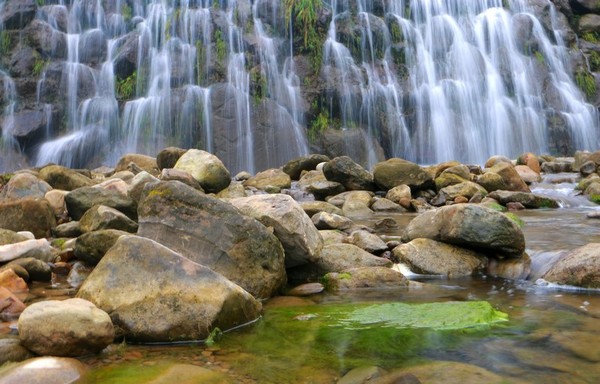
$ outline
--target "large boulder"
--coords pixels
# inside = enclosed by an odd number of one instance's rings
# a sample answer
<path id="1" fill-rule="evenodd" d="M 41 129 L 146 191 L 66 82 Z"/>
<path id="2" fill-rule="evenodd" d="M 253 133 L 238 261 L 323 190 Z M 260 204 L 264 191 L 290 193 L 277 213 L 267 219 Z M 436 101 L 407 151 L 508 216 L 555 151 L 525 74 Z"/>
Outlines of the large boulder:
<path id="1" fill-rule="evenodd" d="M 54 215 L 54 211 L 46 199 L 32 198 L 24 198 L 24 199 L 4 201 L 0 202 L 0 228 L 8 229 L 16 232 L 23 231 L 29 231 L 33 233 L 36 238 L 50 237 L 52 228 L 56 227 L 56 220 Z"/>
<path id="2" fill-rule="evenodd" d="M 255 218 L 265 226 L 273 228 L 275 236 L 280 240 L 285 252 L 285 262 L 286 268 L 292 267 L 316 261 L 319 257 L 323 245 L 323 241 L 317 229 L 311 220 L 298 203 L 288 195 L 277 194 L 273 195 L 256 195 L 244 198 L 233 199 L 228 201 L 245 215 Z"/>
<path id="3" fill-rule="evenodd" d="M 50 165 L 41 169 L 38 176 L 54 188 L 60 190 L 71 191 L 78 188 L 91 186 L 95 184 L 92 179 L 82 174 L 68 168 L 57 165 Z"/>
<path id="4" fill-rule="evenodd" d="M 457 204 L 424 212 L 411 221 L 407 227 L 402 237 L 403 242 L 408 242 L 418 238 L 427 238 L 484 252 L 488 254 L 509 257 L 521 257 L 525 249 L 525 242 L 523 233 L 517 224 L 503 214 L 494 210 L 473 204 Z"/>
<path id="5" fill-rule="evenodd" d="M 96 265 L 111 247 L 115 244 L 119 237 L 130 234 L 128 232 L 112 229 L 105 229 L 86 233 L 78 237 L 75 242 L 74 253 L 75 258 L 83 261 L 90 265 Z"/>
<path id="6" fill-rule="evenodd" d="M 65 202 L 70 216 L 75 220 L 80 220 L 84 213 L 95 205 L 104 205 L 122 212 L 130 218 L 135 220 L 137 217 L 137 206 L 134 200 L 118 191 L 110 189 L 106 189 L 93 187 L 84 187 L 74 190 L 65 197 Z"/>
<path id="7" fill-rule="evenodd" d="M 388 190 L 401 185 L 408 185 L 412 191 L 430 188 L 434 186 L 433 178 L 431 174 L 427 172 L 418 165 L 409 161 L 398 158 L 393 158 L 376 164 L 373 171 L 374 179 L 375 183 L 383 189 Z"/>
<path id="8" fill-rule="evenodd" d="M 490 168 L 490 172 L 498 174 L 503 180 L 507 190 L 514 191 L 527 192 L 531 192 L 528 186 L 523 180 L 513 165 L 505 162 L 501 162 Z"/>
<path id="9" fill-rule="evenodd" d="M 109 314 L 119 334 L 123 334 L 129 340 L 148 342 L 166 342 L 204 339 L 216 328 L 227 330 L 254 320 L 260 315 L 262 305 L 246 291 L 207 267 L 197 264 L 177 253 L 151 240 L 131 235 L 121 237 L 102 259 L 80 288 L 77 296 L 90 301 Z"/>
<path id="10" fill-rule="evenodd" d="M 40 355 L 63 356 L 69 356 L 74 357 L 99 352 L 113 342 L 115 334 L 114 328 L 110 318 L 107 313 L 99 309 L 93 304 L 85 300 L 76 298 L 62 301 L 51 300 L 34 303 L 27 307 L 19 318 L 18 326 L 21 343 L 30 350 Z"/>
<path id="11" fill-rule="evenodd" d="M 374 190 L 375 186 L 373 183 L 373 175 L 347 156 L 340 156 L 326 163 L 323 167 L 323 172 L 327 180 L 340 183 L 348 190 Z"/>
<path id="12" fill-rule="evenodd" d="M 139 207 L 139 225 L 138 234 L 163 244 L 196 262 L 206 266 L 228 278 L 259 298 L 267 298 L 273 295 L 286 281 L 283 249 L 280 242 L 270 230 L 253 218 L 243 215 L 230 204 L 201 193 L 182 183 L 176 181 L 149 183 L 145 188 Z"/>
<path id="13" fill-rule="evenodd" d="M 576 249 L 568 253 L 549 269 L 543 277 L 547 281 L 565 285 L 569 285 L 588 288 L 600 288 L 600 243 L 591 243 Z"/>
<path id="14" fill-rule="evenodd" d="M 208 152 L 196 149 L 190 149 L 178 159 L 173 168 L 190 173 L 200 184 L 203 189 L 210 193 L 216 193 L 226 188 L 231 183 L 231 175 L 225 166 L 219 158 L 213 155 Z"/>
<path id="15" fill-rule="evenodd" d="M 393 250 L 393 254 L 402 262 L 408 265 L 411 271 L 422 274 L 431 274 L 448 276 L 452 278 L 472 275 L 476 271 L 485 267 L 485 256 L 474 251 L 453 245 L 440 242 L 425 238 L 417 238 L 408 243 L 400 245 Z"/>

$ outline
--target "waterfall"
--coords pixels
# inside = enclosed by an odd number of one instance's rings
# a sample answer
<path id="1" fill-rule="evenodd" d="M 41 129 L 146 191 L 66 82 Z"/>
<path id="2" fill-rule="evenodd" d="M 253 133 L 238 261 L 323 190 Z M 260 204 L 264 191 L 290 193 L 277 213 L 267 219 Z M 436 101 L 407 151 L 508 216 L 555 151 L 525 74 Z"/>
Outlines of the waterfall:
<path id="1" fill-rule="evenodd" d="M 283 0 L 63 0 L 39 7 L 34 21 L 46 36 L 36 35 L 36 95 L 22 95 L 23 78 L 13 82 L 11 68 L 2 68 L 2 143 L 39 166 L 52 162 L 74 167 L 113 165 L 123 154 L 132 152 L 154 155 L 166 146 L 203 149 L 218 155 L 232 172 L 278 167 L 294 157 L 309 154 L 309 136 L 314 150 L 347 154 L 369 168 L 385 157 L 401 157 L 424 165 L 451 160 L 481 164 L 494 153 L 514 157 L 524 152 L 569 154 L 576 149 L 598 150 L 598 113 L 576 84 L 589 69 L 573 60 L 573 40 L 565 31 L 563 17 L 548 0 L 322 0 L 324 11 L 319 14 L 320 41 L 310 53 L 301 46 L 295 18 L 287 19 Z M 37 138 L 16 141 L 12 124 L 23 110 L 42 116 Z M 7 46 L 15 53 L 17 29 L 8 31 L 14 43 Z M 319 132 L 306 135 L 320 117 Z"/>
<path id="2" fill-rule="evenodd" d="M 361 129 L 381 142 L 387 156 L 404 158 L 424 164 L 453 160 L 483 164 L 489 155 L 500 154 L 514 157 L 524 152 L 547 153 L 550 149 L 549 120 L 560 119 L 574 148 L 595 150 L 598 145 L 598 118 L 596 110 L 586 102 L 570 75 L 567 51 L 559 32 L 549 36 L 527 1 L 475 0 L 390 0 L 382 13 L 375 15 L 366 7 L 372 3 L 364 1 L 331 0 L 330 4 L 334 12 L 325 46 L 325 72 L 330 91 L 329 108 L 339 112 L 343 129 Z M 551 30 L 558 30 L 555 8 L 548 2 L 552 17 Z M 528 35 L 529 40 L 524 43 L 518 34 Z M 372 156 L 367 163 L 374 165 Z"/>

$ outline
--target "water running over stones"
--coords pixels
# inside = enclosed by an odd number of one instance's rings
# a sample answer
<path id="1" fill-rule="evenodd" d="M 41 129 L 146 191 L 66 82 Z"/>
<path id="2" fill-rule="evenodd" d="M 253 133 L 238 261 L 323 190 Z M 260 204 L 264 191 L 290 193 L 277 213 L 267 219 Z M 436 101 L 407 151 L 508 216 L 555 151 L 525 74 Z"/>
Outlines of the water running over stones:
<path id="1" fill-rule="evenodd" d="M 29 164 L 41 166 L 51 162 L 77 168 L 113 164 L 125 153 L 134 152 L 154 156 L 166 145 L 201 149 L 216 154 L 234 174 L 245 169 L 252 173 L 280 165 L 313 149 L 333 157 L 348 155 L 367 170 L 385 158 L 402 158 L 421 165 L 454 159 L 479 164 L 492 154 L 501 153 L 514 157 L 526 151 L 570 154 L 576 149 L 595 149 L 598 143 L 598 118 L 595 108 L 598 47 L 583 21 L 579 41 L 573 31 L 577 20 L 566 19 L 587 10 L 547 0 L 388 0 L 379 2 L 334 0 L 301 3 L 276 0 L 95 1 L 74 1 L 67 4 L 41 4 L 28 0 L 5 0 L 0 8 L 0 85 L 1 169 L 12 170 Z"/>

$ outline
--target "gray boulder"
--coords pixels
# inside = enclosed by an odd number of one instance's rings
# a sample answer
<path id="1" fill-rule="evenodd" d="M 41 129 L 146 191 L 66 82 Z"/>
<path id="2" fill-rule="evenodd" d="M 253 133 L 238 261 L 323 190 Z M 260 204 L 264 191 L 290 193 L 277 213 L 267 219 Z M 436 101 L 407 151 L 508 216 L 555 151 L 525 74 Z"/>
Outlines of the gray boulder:
<path id="1" fill-rule="evenodd" d="M 489 194 L 488 197 L 492 198 L 498 201 L 500 204 L 505 205 L 512 202 L 516 202 L 521 203 L 525 208 L 559 208 L 558 202 L 551 198 L 537 195 L 532 193 L 505 191 L 498 190 Z"/>
<path id="2" fill-rule="evenodd" d="M 115 190 L 106 189 L 94 187 L 84 187 L 74 190 L 65 197 L 65 201 L 69 214 L 74 220 L 78 220 L 91 208 L 96 205 L 103 205 L 117 210 L 123 213 L 133 220 L 137 219 L 137 206 L 134 200 Z"/>
<path id="3" fill-rule="evenodd" d="M 286 282 L 284 252 L 280 242 L 272 232 L 254 218 L 243 215 L 232 205 L 202 193 L 180 182 L 171 181 L 146 184 L 139 207 L 139 235 L 152 239 L 170 248 L 195 262 L 208 267 L 228 278 L 260 299 L 270 297 Z"/>
<path id="4" fill-rule="evenodd" d="M 373 171 L 374 179 L 376 184 L 385 190 L 388 190 L 401 185 L 408 185 L 412 191 L 434 187 L 434 184 L 432 175 L 416 164 L 399 158 L 393 158 L 376 164 Z"/>
<path id="5" fill-rule="evenodd" d="M 196 263 L 151 240 L 135 236 L 122 236 L 108 252 L 89 276 L 79 290 L 77 296 L 92 302 L 109 314 L 118 330 L 118 334 L 123 334 L 129 340 L 148 342 L 167 342 L 204 339 L 216 328 L 227 330 L 254 320 L 261 314 L 261 304 L 248 293 L 219 274 L 206 267 Z"/>
<path id="6" fill-rule="evenodd" d="M 52 188 L 49 184 L 33 175 L 28 173 L 19 173 L 14 175 L 4 187 L 0 193 L 0 197 L 7 199 L 16 199 L 28 197 L 35 198 L 44 198 L 46 193 L 52 189 Z"/>
<path id="7" fill-rule="evenodd" d="M 342 290 L 372 288 L 373 289 L 384 289 L 403 288 L 408 287 L 409 281 L 399 272 L 389 268 L 383 267 L 360 267 L 347 270 L 340 273 L 336 272 L 332 272 L 325 275 L 323 280 L 328 291 L 338 291 Z"/>
<path id="8" fill-rule="evenodd" d="M 86 233 L 80 236 L 76 240 L 74 250 L 75 258 L 81 260 L 90 265 L 96 265 L 111 247 L 115 244 L 119 237 L 130 234 L 128 232 L 112 229 L 105 229 Z"/>
<path id="9" fill-rule="evenodd" d="M 300 205 L 288 195 L 277 194 L 273 195 L 257 195 L 228 201 L 245 215 L 255 218 L 265 226 L 273 228 L 275 236 L 280 240 L 285 252 L 285 264 L 286 268 L 292 267 L 316 261 L 319 257 L 323 245 L 323 241 L 316 227 Z"/>
<path id="10" fill-rule="evenodd" d="M 484 255 L 471 250 L 425 238 L 417 238 L 406 244 L 400 245 L 393 250 L 393 254 L 401 262 L 406 263 L 413 272 L 424 274 L 444 275 L 452 278 L 472 275 L 477 270 L 484 268 L 486 259 Z"/>
<path id="11" fill-rule="evenodd" d="M 348 190 L 375 190 L 375 186 L 373 182 L 373 175 L 347 156 L 340 156 L 326 163 L 323 167 L 323 172 L 327 180 L 340 183 Z"/>
<path id="12" fill-rule="evenodd" d="M 392 263 L 390 260 L 373 255 L 352 244 L 332 244 L 324 247 L 322 253 L 322 257 L 317 261 L 316 265 L 322 273 L 333 272 L 342 272 L 349 269 L 361 267 L 391 267 Z"/>
<path id="13" fill-rule="evenodd" d="M 272 189 L 279 190 L 291 187 L 291 180 L 290 176 L 280 169 L 270 169 L 260 172 L 246 180 L 243 184 L 246 187 L 252 187 L 261 190 L 268 190 Z"/>
<path id="14" fill-rule="evenodd" d="M 405 230 L 401 240 L 408 242 L 418 238 L 427 238 L 476 250 L 492 255 L 497 254 L 506 257 L 521 257 L 525 249 L 525 242 L 523 233 L 517 224 L 501 213 L 485 207 L 472 204 L 457 204 L 424 212 L 411 221 Z"/>
<path id="15" fill-rule="evenodd" d="M 315 170 L 318 164 L 330 161 L 330 158 L 327 156 L 319 154 L 311 154 L 311 155 L 299 157 L 291 160 L 286 163 L 283 168 L 283 171 L 290 176 L 292 180 L 299 180 L 301 175 L 302 171 L 308 171 Z"/>

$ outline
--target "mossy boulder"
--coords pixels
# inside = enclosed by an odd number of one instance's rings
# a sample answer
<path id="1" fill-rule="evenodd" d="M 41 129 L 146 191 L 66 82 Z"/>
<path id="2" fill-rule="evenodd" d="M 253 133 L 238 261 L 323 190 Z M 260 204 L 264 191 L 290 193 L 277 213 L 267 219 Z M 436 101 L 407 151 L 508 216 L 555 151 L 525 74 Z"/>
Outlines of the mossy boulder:
<path id="1" fill-rule="evenodd" d="M 485 207 L 472 204 L 457 204 L 424 212 L 411 221 L 407 227 L 402 237 L 403 242 L 408 242 L 418 238 L 426 238 L 483 252 L 487 254 L 498 254 L 504 257 L 521 257 L 525 249 L 525 242 L 524 235 L 520 227 L 514 222 L 501 213 Z"/>
<path id="2" fill-rule="evenodd" d="M 412 191 L 430 188 L 434 186 L 433 178 L 431 174 L 416 164 L 399 158 L 393 158 L 386 161 L 376 164 L 373 171 L 374 180 L 377 185 L 384 190 L 388 190 L 400 185 L 406 185 L 410 187 Z"/>
<path id="3" fill-rule="evenodd" d="M 284 251 L 280 241 L 268 228 L 255 219 L 244 215 L 232 205 L 198 191 L 182 183 L 175 181 L 148 183 L 144 189 L 139 208 L 139 235 L 152 239 L 170 248 L 195 262 L 210 268 L 228 278 L 259 298 L 268 298 L 275 294 L 286 282 Z"/>
<path id="4" fill-rule="evenodd" d="M 210 193 L 216 193 L 226 188 L 231 183 L 231 174 L 219 158 L 205 151 L 194 149 L 190 149 L 178 159 L 173 168 L 190 173 L 200 184 L 204 190 Z"/>
<path id="5" fill-rule="evenodd" d="M 226 330 L 255 320 L 261 314 L 261 304 L 243 289 L 207 267 L 200 265 L 165 247 L 149 239 L 131 235 L 121 237 L 102 259 L 79 289 L 76 296 L 90 301 L 110 315 L 117 330 L 117 334 L 123 335 L 129 340 L 149 342 L 165 342 L 206 339 L 214 328 Z"/>

